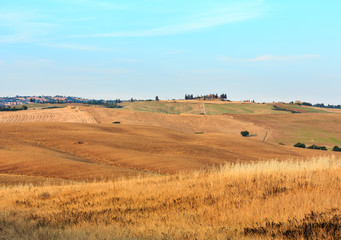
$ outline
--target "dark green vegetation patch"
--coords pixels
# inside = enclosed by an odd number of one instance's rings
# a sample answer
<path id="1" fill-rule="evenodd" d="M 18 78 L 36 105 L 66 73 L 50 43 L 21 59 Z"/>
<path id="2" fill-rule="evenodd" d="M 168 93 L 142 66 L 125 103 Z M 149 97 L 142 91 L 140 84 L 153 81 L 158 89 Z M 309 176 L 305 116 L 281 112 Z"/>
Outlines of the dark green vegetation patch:
<path id="1" fill-rule="evenodd" d="M 303 143 L 299 142 L 295 144 L 294 147 L 302 148 L 306 148 L 306 145 Z"/>
<path id="2" fill-rule="evenodd" d="M 244 137 L 246 137 L 250 136 L 249 132 L 247 131 L 241 131 L 241 135 Z"/>
<path id="3" fill-rule="evenodd" d="M 327 148 L 324 146 L 319 146 L 312 144 L 314 145 L 312 145 L 306 148 L 311 149 L 322 150 L 327 151 Z"/>
<path id="4" fill-rule="evenodd" d="M 341 152 L 341 148 L 337 146 L 334 146 L 332 150 L 332 151 L 336 151 Z"/>

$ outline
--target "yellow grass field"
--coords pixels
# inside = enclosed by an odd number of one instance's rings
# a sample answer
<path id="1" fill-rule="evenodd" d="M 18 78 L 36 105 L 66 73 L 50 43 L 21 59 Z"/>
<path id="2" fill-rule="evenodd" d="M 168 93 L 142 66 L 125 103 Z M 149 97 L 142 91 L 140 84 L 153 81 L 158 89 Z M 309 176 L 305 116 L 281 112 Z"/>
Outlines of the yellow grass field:
<path id="1" fill-rule="evenodd" d="M 24 185 L 13 187 L 0 187 L 0 238 L 5 239 L 275 239 L 340 239 L 341 235 L 341 159 L 333 157 L 320 157 L 302 161 L 293 160 L 281 161 L 272 160 L 255 163 L 230 164 L 205 170 L 166 176 L 157 176 L 139 177 L 106 182 L 63 184 L 39 186 Z"/>
<path id="2" fill-rule="evenodd" d="M 220 165 L 229 162 L 243 161 L 247 162 L 273 158 L 284 159 L 291 157 L 302 158 L 315 155 L 330 155 L 332 152 L 315 151 L 284 146 L 263 141 L 267 130 L 250 122 L 242 121 L 230 116 L 186 115 L 175 115 L 126 111 L 96 107 L 81 107 L 74 109 L 70 108 L 65 109 L 39 110 L 32 115 L 46 115 L 58 112 L 71 112 L 69 121 L 73 120 L 72 113 L 88 117 L 97 123 L 80 123 L 52 122 L 60 120 L 52 117 L 46 122 L 19 122 L 18 118 L 14 118 L 17 122 L 12 121 L 0 124 L 0 174 L 8 174 L 34 176 L 49 178 L 72 180 L 112 179 L 124 176 L 136 176 L 142 174 L 173 174 L 180 171 L 189 171 L 202 169 L 214 165 Z M 245 138 L 241 137 L 240 131 L 248 129 L 255 137 Z M 118 120 L 121 124 L 111 124 Z M 269 131 L 268 138 L 272 136 Z M 31 114 L 26 112 L 22 114 Z"/>
<path id="3" fill-rule="evenodd" d="M 18 122 L 22 123 L 27 122 L 64 122 L 87 123 L 96 123 L 92 116 L 85 112 L 79 110 L 78 107 L 73 106 L 73 107 L 69 106 L 65 108 L 48 109 L 42 110 L 32 110 L 13 112 L 0 112 L 0 123 L 13 123 Z"/>
<path id="4" fill-rule="evenodd" d="M 237 109 L 237 104 L 219 107 L 210 102 L 207 111 L 215 111 L 221 115 L 182 114 L 167 114 L 148 109 L 144 111 L 105 108 L 100 106 L 72 105 L 64 108 L 42 109 L 0 113 L 0 239 L 274 239 L 336 239 L 340 238 L 341 206 L 341 153 L 330 151 L 335 144 L 341 146 L 341 120 L 339 112 L 290 114 L 264 113 L 263 106 L 242 104 L 241 112 L 254 111 L 248 114 L 222 114 L 229 108 Z M 298 140 L 308 144 L 327 145 L 329 151 L 313 150 L 292 147 Z M 240 131 L 248 130 L 252 137 L 242 137 Z M 179 102 L 177 111 L 188 107 Z M 198 102 L 192 101 L 193 106 L 201 107 Z M 130 104 L 131 108 L 142 107 Z"/>

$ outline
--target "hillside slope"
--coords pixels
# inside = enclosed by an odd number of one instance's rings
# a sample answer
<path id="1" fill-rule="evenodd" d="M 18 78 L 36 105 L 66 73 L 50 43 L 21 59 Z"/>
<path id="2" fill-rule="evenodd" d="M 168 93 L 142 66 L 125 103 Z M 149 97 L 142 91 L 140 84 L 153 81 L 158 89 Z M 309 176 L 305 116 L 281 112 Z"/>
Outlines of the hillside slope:
<path id="1" fill-rule="evenodd" d="M 95 121 L 88 113 L 80 111 L 78 107 L 72 106 L 74 107 L 68 106 L 69 107 L 52 109 L 36 110 L 17 111 L 13 112 L 0 112 L 0 123 L 6 123 L 27 122 L 64 122 L 87 123 L 95 123 Z"/>
<path id="2" fill-rule="evenodd" d="M 126 176 L 157 173 L 166 174 L 182 171 L 190 171 L 205 168 L 210 165 L 219 165 L 227 162 L 246 161 L 258 161 L 259 159 L 278 158 L 282 159 L 290 156 L 303 157 L 315 154 L 332 154 L 328 152 L 319 152 L 293 148 L 276 145 L 249 138 L 229 134 L 215 133 L 198 134 L 188 133 L 183 133 L 167 128 L 149 126 L 96 124 L 62 123 L 33 123 L 17 124 L 5 124 L 0 126 L 0 133 L 3 137 L 0 141 L 0 174 L 16 174 L 78 180 L 84 180 L 97 178 L 114 178 Z"/>
<path id="3" fill-rule="evenodd" d="M 341 113 L 334 112 L 336 113 L 308 113 L 284 115 L 270 115 L 266 114 L 258 115 L 234 115 L 234 118 L 248 123 L 252 122 L 257 125 L 266 128 L 271 133 L 267 141 L 274 143 L 283 143 L 291 146 L 298 142 L 302 142 L 308 145 L 316 144 L 317 145 L 325 145 L 330 148 L 336 145 L 341 146 Z"/>
<path id="4" fill-rule="evenodd" d="M 160 174 L 170 174 L 182 171 L 189 171 L 201 169 L 213 165 L 219 165 L 228 162 L 247 162 L 270 158 L 283 159 L 290 157 L 303 158 L 314 155 L 329 155 L 338 153 L 300 149 L 287 146 L 280 146 L 275 140 L 279 130 L 288 132 L 295 127 L 290 125 L 285 128 L 289 116 L 295 119 L 301 116 L 285 115 L 268 115 L 263 119 L 259 114 L 257 118 L 252 118 L 248 115 L 239 117 L 226 115 L 217 116 L 201 115 L 176 115 L 127 111 L 127 110 L 80 106 L 76 109 L 71 108 L 30 111 L 24 111 L 13 113 L 4 113 L 2 119 L 15 119 L 16 122 L 0 123 L 0 169 L 1 179 L 5 179 L 8 174 L 34 176 L 57 179 L 77 180 L 108 179 L 141 175 Z M 243 130 L 249 130 L 254 137 L 243 138 L 239 133 Z M 24 178 L 13 177 L 7 182 L 24 181 Z M 43 122 L 33 116 L 40 115 L 48 116 Z M 262 142 L 267 131 L 271 142 Z M 270 122 L 283 122 L 281 129 Z M 73 123 L 59 122 L 63 120 L 77 121 Z M 55 117 L 58 113 L 66 115 L 62 118 Z M 25 120 L 28 115 L 32 117 L 30 121 Z M 326 114 L 325 116 L 336 116 L 336 114 Z M 339 120 L 335 119 L 337 127 Z M 37 180 L 31 178 L 32 183 Z M 119 121 L 121 124 L 112 124 Z M 86 122 L 97 122 L 95 123 L 81 123 Z"/>

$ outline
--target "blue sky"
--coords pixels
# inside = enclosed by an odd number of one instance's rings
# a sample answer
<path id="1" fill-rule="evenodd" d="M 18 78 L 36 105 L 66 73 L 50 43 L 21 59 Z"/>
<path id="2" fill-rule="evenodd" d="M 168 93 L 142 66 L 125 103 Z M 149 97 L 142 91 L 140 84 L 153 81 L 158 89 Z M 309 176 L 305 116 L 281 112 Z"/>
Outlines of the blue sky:
<path id="1" fill-rule="evenodd" d="M 257 101 L 289 101 L 298 99 L 315 103 L 321 102 L 333 104 L 341 104 L 341 45 L 340 16 L 341 1 L 297 0 L 276 1 L 256 0 L 213 0 L 209 1 L 193 0 L 182 1 L 146 0 L 114 1 L 98 0 L 50 0 L 46 1 L 30 0 L 18 0 L 14 1 L 0 0 L 0 96 L 27 95 L 68 95 L 104 99 L 153 98 L 157 95 L 162 99 L 183 98 L 185 94 L 227 93 L 229 98 L 234 100 L 253 99 Z"/>

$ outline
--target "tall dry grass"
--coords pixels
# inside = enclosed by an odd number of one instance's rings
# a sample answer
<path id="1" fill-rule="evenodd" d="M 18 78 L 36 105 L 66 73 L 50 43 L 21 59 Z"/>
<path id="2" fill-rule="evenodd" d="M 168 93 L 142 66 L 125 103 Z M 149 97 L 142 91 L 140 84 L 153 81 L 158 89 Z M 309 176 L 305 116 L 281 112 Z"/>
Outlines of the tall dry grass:
<path id="1" fill-rule="evenodd" d="M 321 239 L 337 239 L 341 237 L 341 160 L 334 157 L 317 157 L 306 161 L 270 161 L 246 164 L 227 165 L 197 172 L 167 176 L 159 176 L 124 179 L 118 181 L 71 184 L 59 186 L 32 186 L 0 187 L 0 239 L 175 239 Z"/>

